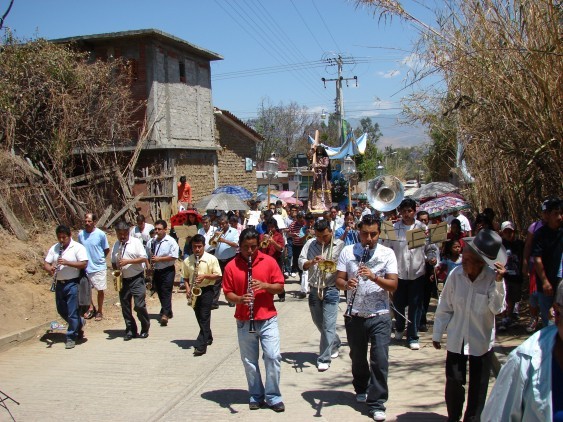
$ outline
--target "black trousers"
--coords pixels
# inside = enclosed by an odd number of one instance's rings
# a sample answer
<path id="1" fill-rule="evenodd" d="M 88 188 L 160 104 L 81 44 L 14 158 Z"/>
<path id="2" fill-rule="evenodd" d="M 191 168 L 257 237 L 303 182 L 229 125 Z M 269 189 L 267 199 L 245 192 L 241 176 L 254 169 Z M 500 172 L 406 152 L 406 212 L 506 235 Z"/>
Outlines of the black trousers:
<path id="1" fill-rule="evenodd" d="M 479 422 L 486 400 L 490 372 L 491 370 L 491 356 L 494 351 L 491 350 L 481 356 L 473 356 L 463 355 L 463 346 L 460 354 L 448 351 L 446 359 L 446 378 L 445 397 L 448 414 L 448 421 L 459 421 L 462 415 L 463 407 L 465 400 L 465 390 L 467 367 L 467 363 L 469 360 L 469 383 L 467 405 L 463 421 L 468 422 Z"/>
<path id="2" fill-rule="evenodd" d="M 298 260 L 304 245 L 297 245 L 293 244 L 292 247 L 293 260 L 292 267 L 292 272 L 298 272 L 300 281 L 302 276 L 303 271 L 299 268 L 298 264 Z"/>
<path id="3" fill-rule="evenodd" d="M 214 291 L 213 301 L 212 305 L 216 307 L 218 304 L 222 286 L 222 278 L 221 278 L 217 280 L 216 279 L 214 286 L 213 285 Z M 219 262 L 220 268 L 222 273 L 223 273 L 226 266 L 234 257 L 224 260 L 218 260 Z"/>
<path id="4" fill-rule="evenodd" d="M 425 283 L 423 301 L 423 307 L 419 325 L 428 325 L 427 315 L 431 298 L 433 295 L 437 298 L 438 297 L 436 281 L 431 281 L 430 276 L 434 274 L 434 270 L 433 266 L 426 264 Z"/>
<path id="5" fill-rule="evenodd" d="M 137 324 L 132 313 L 132 298 L 133 300 L 134 310 L 135 310 L 140 323 L 142 332 L 148 332 L 150 327 L 150 322 L 145 300 L 146 296 L 146 287 L 143 273 L 141 273 L 136 276 L 129 278 L 124 278 L 122 289 L 119 293 L 122 313 L 125 323 L 126 329 L 126 333 L 138 334 Z"/>
<path id="6" fill-rule="evenodd" d="M 367 404 L 371 411 L 385 411 L 385 403 L 388 399 L 388 389 L 389 347 L 392 323 L 390 313 L 370 318 L 353 317 L 345 319 L 345 325 L 352 363 L 353 386 L 357 394 L 367 393 Z M 366 357 L 369 343 L 371 343 L 369 354 L 369 364 Z"/>
<path id="7" fill-rule="evenodd" d="M 161 305 L 160 316 L 165 315 L 170 318 L 173 318 L 172 307 L 172 294 L 175 275 L 175 266 L 173 265 L 162 269 L 155 269 L 153 279 L 153 283 Z"/>
<path id="8" fill-rule="evenodd" d="M 196 305 L 194 309 L 194 313 L 200 329 L 195 346 L 198 349 L 206 350 L 209 341 L 213 340 L 211 328 L 211 309 L 214 297 L 214 285 L 202 287 L 202 292 L 196 301 Z"/>

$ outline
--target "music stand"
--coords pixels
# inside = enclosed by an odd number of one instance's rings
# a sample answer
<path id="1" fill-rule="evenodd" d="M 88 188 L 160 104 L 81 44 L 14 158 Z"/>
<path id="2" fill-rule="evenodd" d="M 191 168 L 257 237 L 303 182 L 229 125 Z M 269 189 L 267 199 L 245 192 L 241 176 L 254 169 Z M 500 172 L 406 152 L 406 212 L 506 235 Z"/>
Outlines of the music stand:
<path id="1" fill-rule="evenodd" d="M 428 225 L 430 243 L 441 243 L 447 240 L 447 222 L 442 222 L 438 224 L 432 224 Z"/>
<path id="2" fill-rule="evenodd" d="M 15 422 L 15 419 L 5 402 L 8 400 L 12 401 L 18 405 L 20 405 L 21 404 L 0 390 L 0 407 L 1 407 L 5 408 L 7 412 L 8 412 L 12 420 Z"/>
<path id="3" fill-rule="evenodd" d="M 384 240 L 395 241 L 397 240 L 396 232 L 395 232 L 392 221 L 385 220 L 381 222 L 380 239 Z"/>
<path id="4" fill-rule="evenodd" d="M 425 231 L 419 228 L 406 231 L 406 239 L 408 243 L 408 249 L 412 249 L 427 245 L 426 244 L 426 236 Z"/>

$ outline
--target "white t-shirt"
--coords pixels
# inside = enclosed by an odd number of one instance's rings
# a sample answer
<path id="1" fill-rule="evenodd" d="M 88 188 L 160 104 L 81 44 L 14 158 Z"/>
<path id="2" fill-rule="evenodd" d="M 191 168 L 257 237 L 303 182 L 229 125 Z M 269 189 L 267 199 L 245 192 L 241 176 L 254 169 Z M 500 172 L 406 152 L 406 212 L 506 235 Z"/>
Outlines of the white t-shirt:
<path id="1" fill-rule="evenodd" d="M 352 310 L 352 314 L 356 313 L 366 317 L 378 313 L 389 313 L 389 293 L 373 281 L 361 278 L 357 286 L 357 290 Z M 365 264 L 372 272 L 378 276 L 382 277 L 386 274 L 398 274 L 397 267 L 397 261 L 393 250 L 380 244 L 376 244 L 375 250 L 370 251 L 371 256 Z M 355 278 L 364 252 L 364 249 L 359 242 L 354 245 L 350 245 L 343 248 L 338 260 L 337 270 L 346 272 L 348 279 Z"/>
<path id="2" fill-rule="evenodd" d="M 78 262 L 88 261 L 88 256 L 85 247 L 79 243 L 71 239 L 69 245 L 60 252 L 61 247 L 60 243 L 53 245 L 49 250 L 45 259 L 45 262 L 56 266 L 60 255 L 64 260 Z M 61 265 L 57 272 L 56 278 L 61 281 L 66 280 L 71 280 L 79 277 L 80 273 L 80 269 L 68 266 Z"/>
<path id="3" fill-rule="evenodd" d="M 469 221 L 464 215 L 460 213 L 457 217 L 455 217 L 451 214 L 447 216 L 446 221 L 448 225 L 451 225 L 451 221 L 454 219 L 458 219 L 460 222 L 461 226 L 461 230 L 465 232 L 471 232 L 471 226 Z"/>
<path id="4" fill-rule="evenodd" d="M 134 237 L 141 240 L 144 244 L 146 244 L 150 238 L 150 233 L 154 228 L 154 226 L 148 223 L 145 223 L 144 228 L 141 232 L 140 227 L 136 226 L 132 227 L 130 231 L 130 237 Z"/>
<path id="5" fill-rule="evenodd" d="M 137 238 L 130 236 L 128 241 L 120 248 L 120 242 L 115 243 L 112 250 L 111 259 L 112 263 L 117 264 L 119 257 L 123 257 L 125 259 L 136 259 L 142 257 L 147 258 L 146 250 L 141 241 Z M 144 271 L 144 263 L 136 263 L 134 264 L 127 264 L 121 268 L 122 272 L 124 278 L 129 278 L 135 276 Z"/>

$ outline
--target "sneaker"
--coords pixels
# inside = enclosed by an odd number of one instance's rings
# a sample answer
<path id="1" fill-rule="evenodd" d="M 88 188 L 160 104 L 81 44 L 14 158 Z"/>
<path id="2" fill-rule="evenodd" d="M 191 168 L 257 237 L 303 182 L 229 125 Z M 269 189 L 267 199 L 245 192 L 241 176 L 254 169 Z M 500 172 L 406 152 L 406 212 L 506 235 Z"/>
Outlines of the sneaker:
<path id="1" fill-rule="evenodd" d="M 399 340 L 398 341 L 402 340 L 404 332 L 405 331 L 396 331 L 395 334 L 395 340 Z"/>
<path id="2" fill-rule="evenodd" d="M 323 372 L 329 369 L 330 365 L 330 364 L 325 362 L 321 362 L 320 364 L 319 362 L 317 368 L 319 372 Z"/>
<path id="3" fill-rule="evenodd" d="M 386 419 L 386 415 L 384 411 L 376 411 L 371 414 L 374 421 L 385 421 Z"/>
<path id="4" fill-rule="evenodd" d="M 367 393 L 359 393 L 357 394 L 356 395 L 356 402 L 361 403 L 365 403 L 367 400 Z"/>
<path id="5" fill-rule="evenodd" d="M 297 273 L 293 272 L 291 273 L 291 277 L 296 277 L 297 275 Z"/>
<path id="6" fill-rule="evenodd" d="M 71 349 L 75 347 L 75 340 L 71 339 L 67 339 L 66 343 L 65 344 L 65 349 Z"/>
<path id="7" fill-rule="evenodd" d="M 417 342 L 413 342 L 409 344 L 409 348 L 412 350 L 419 350 L 420 348 L 419 343 Z"/>
<path id="8" fill-rule="evenodd" d="M 526 332 L 531 333 L 535 332 L 537 328 L 538 324 L 538 317 L 531 317 L 528 325 L 526 328 Z"/>
<path id="9" fill-rule="evenodd" d="M 335 359 L 339 357 L 339 349 L 335 349 L 337 350 L 335 351 L 331 354 L 331 359 Z"/>
<path id="10" fill-rule="evenodd" d="M 249 409 L 252 410 L 258 410 L 263 407 L 264 403 L 265 402 L 259 402 L 261 403 L 255 402 L 250 402 L 249 405 Z"/>
<path id="11" fill-rule="evenodd" d="M 272 410 L 278 413 L 286 411 L 285 410 L 285 406 L 283 402 L 279 402 L 279 403 L 272 405 L 269 406 Z"/>

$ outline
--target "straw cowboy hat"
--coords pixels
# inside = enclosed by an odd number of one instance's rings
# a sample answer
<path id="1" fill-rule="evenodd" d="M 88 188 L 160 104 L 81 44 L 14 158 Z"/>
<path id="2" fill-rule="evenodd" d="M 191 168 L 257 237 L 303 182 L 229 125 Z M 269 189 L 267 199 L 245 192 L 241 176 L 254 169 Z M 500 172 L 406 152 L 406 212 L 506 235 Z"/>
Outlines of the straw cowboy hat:
<path id="1" fill-rule="evenodd" d="M 505 248 L 502 244 L 502 239 L 496 232 L 485 229 L 482 230 L 474 237 L 463 238 L 464 241 L 471 250 L 476 254 L 487 264 L 493 268 L 496 262 L 500 262 L 503 266 L 507 261 L 507 253 Z"/>

